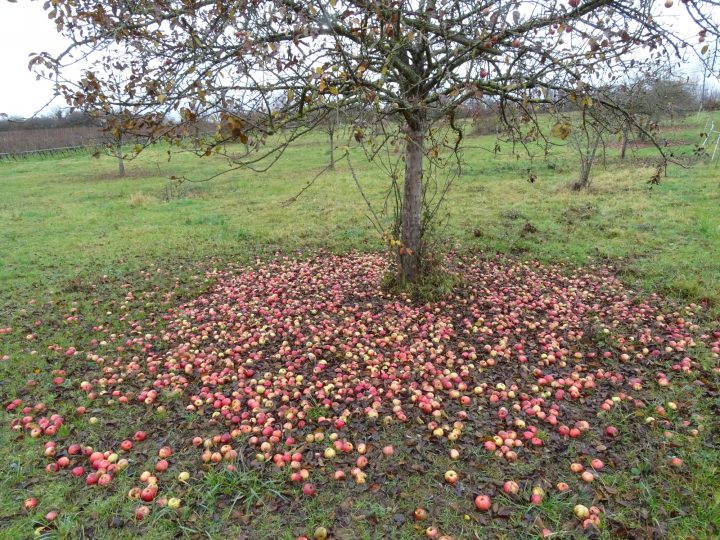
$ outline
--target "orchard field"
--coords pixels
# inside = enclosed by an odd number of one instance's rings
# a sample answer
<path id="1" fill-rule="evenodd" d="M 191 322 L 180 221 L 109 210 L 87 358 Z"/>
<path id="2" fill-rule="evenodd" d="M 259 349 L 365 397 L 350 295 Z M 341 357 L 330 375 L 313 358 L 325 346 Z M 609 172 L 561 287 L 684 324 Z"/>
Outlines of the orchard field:
<path id="1" fill-rule="evenodd" d="M 660 133 L 681 165 L 670 164 L 659 184 L 649 184 L 658 158 L 649 147 L 633 147 L 623 162 L 615 144 L 595 165 L 589 190 L 571 191 L 578 159 L 564 146 L 531 160 L 493 137 L 471 137 L 433 239 L 455 277 L 424 293 L 426 300 L 390 293 L 383 287 L 389 264 L 350 170 L 350 163 L 369 202 L 382 209 L 387 178 L 355 149 L 328 172 L 329 147 L 320 133 L 293 145 L 270 172 L 234 171 L 205 182 L 226 163 L 154 147 L 127 164 L 128 176 L 117 178 L 113 159 L 80 153 L 59 159 L 0 161 L 0 400 L 3 406 L 0 440 L 0 538 L 416 538 L 716 538 L 720 533 L 719 367 L 720 322 L 720 168 L 693 153 L 707 117 L 693 115 L 680 123 L 664 125 Z"/>

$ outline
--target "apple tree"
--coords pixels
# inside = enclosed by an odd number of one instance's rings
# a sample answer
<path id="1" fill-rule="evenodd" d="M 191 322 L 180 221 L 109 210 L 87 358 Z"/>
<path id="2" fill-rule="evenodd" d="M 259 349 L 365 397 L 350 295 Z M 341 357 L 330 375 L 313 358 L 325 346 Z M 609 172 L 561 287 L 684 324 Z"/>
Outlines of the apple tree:
<path id="1" fill-rule="evenodd" d="M 539 108 L 560 96 L 581 100 L 597 87 L 619 80 L 642 64 L 683 61 L 691 49 L 701 54 L 704 40 L 719 33 L 713 17 L 716 1 L 684 0 L 677 4 L 649 0 L 117 0 L 53 0 L 45 3 L 46 12 L 74 45 L 56 58 L 42 53 L 31 60 L 36 70 L 54 78 L 70 106 L 104 103 L 112 93 L 108 85 L 118 77 L 125 81 L 120 107 L 127 111 L 148 109 L 171 111 L 183 122 L 192 123 L 204 118 L 222 118 L 224 128 L 214 136 L 200 136 L 191 144 L 200 154 L 224 154 L 229 142 L 240 141 L 254 150 L 241 156 L 226 152 L 234 166 L 264 170 L 279 159 L 287 145 L 319 124 L 340 107 L 351 125 L 353 139 L 372 159 L 387 145 L 402 146 L 403 164 L 390 169 L 392 183 L 397 187 L 397 222 L 388 239 L 397 252 L 400 279 L 411 283 L 422 278 L 426 231 L 446 191 L 427 188 L 433 174 L 445 170 L 453 178 L 453 159 L 462 148 L 463 129 L 454 114 L 466 101 L 487 99 L 513 110 L 513 117 L 525 122 L 516 132 L 533 131 L 541 138 L 543 122 L 533 121 Z M 145 130 L 181 144 L 188 136 L 177 126 L 169 129 L 166 115 L 144 116 L 158 124 Z M 85 66 L 82 76 L 73 78 L 74 67 L 81 58 Z M 687 26 L 676 24 L 679 16 L 695 27 L 688 38 Z"/>

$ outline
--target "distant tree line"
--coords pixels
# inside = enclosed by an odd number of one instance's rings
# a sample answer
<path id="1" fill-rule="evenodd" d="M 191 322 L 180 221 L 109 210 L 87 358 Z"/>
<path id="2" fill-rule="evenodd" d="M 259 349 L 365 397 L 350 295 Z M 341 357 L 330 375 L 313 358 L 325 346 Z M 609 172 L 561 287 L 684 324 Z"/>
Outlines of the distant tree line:
<path id="1" fill-rule="evenodd" d="M 97 122 L 85 113 L 80 111 L 68 112 L 61 109 L 56 109 L 45 115 L 28 118 L 13 117 L 5 118 L 0 118 L 0 154 L 16 154 L 54 149 L 82 147 L 99 144 L 104 134 Z"/>
<path id="2" fill-rule="evenodd" d="M 46 129 L 71 128 L 76 127 L 98 127 L 98 122 L 85 112 L 79 111 L 67 112 L 61 109 L 56 109 L 45 115 L 28 118 L 16 117 L 11 117 L 4 119 L 0 118 L 0 132 L 15 131 Z"/>
<path id="3" fill-rule="evenodd" d="M 134 130 L 121 129 L 126 113 L 109 113 L 91 109 L 69 111 L 59 108 L 45 114 L 26 118 L 16 116 L 0 117 L 0 156 L 15 155 L 56 150 L 76 149 L 88 147 L 111 155 L 117 159 L 119 177 L 125 174 L 124 160 L 132 157 L 133 152 L 129 150 L 128 145 L 145 144 L 150 137 L 144 131 L 144 123 L 142 118 L 134 119 Z M 203 133 L 213 133 L 217 128 L 217 124 L 202 121 L 193 123 L 185 123 L 179 136 L 196 136 Z M 169 130 L 175 123 L 169 119 L 166 124 Z"/>
<path id="4" fill-rule="evenodd" d="M 598 150 L 604 147 L 610 136 L 621 141 L 621 158 L 624 158 L 629 144 L 636 140 L 646 142 L 664 120 L 674 121 L 696 110 L 720 110 L 720 90 L 706 89 L 702 100 L 698 86 L 663 73 L 656 74 L 604 89 L 604 94 L 631 116 L 621 116 L 604 107 L 595 107 L 581 116 L 581 121 L 586 124 L 582 130 L 576 128 L 569 142 L 573 147 L 580 147 L 582 166 L 578 186 L 585 187 L 588 183 L 589 172 Z M 119 175 L 124 175 L 124 159 L 127 155 L 122 146 L 144 139 L 142 122 L 133 121 L 134 130 L 121 129 L 128 124 L 119 113 L 114 115 L 89 108 L 71 111 L 58 108 L 44 115 L 25 119 L 20 117 L 0 118 L 0 154 L 40 151 L 50 149 L 89 146 L 104 148 L 118 160 Z M 481 99 L 470 99 L 457 109 L 455 116 L 457 120 L 470 121 L 472 135 L 506 135 L 508 125 L 499 118 L 501 114 L 514 114 L 512 108 L 502 111 L 500 102 L 492 97 Z M 356 135 L 353 131 L 345 131 L 344 126 L 359 124 L 357 118 L 363 111 L 346 108 L 326 111 L 315 122 L 316 126 L 328 136 L 329 148 L 329 168 L 334 168 L 337 157 L 336 148 L 343 144 L 342 137 Z M 255 123 L 251 115 L 237 110 L 234 115 L 190 122 L 183 118 L 178 135 L 195 136 L 202 134 L 228 136 L 233 127 L 227 122 L 240 118 L 249 124 Z M 554 96 L 556 108 L 544 110 L 550 114 L 582 113 L 584 107 L 561 96 Z M 255 141 L 248 140 L 244 142 L 247 152 L 252 151 Z M 398 119 L 388 113 L 385 120 L 391 122 Z M 169 127 L 176 123 L 167 119 L 164 124 Z M 533 135 L 525 136 L 527 141 L 532 141 Z"/>
<path id="5" fill-rule="evenodd" d="M 716 89 L 706 89 L 705 94 L 702 100 L 702 110 L 709 111 L 715 111 L 720 110 L 720 89 L 714 88 Z"/>

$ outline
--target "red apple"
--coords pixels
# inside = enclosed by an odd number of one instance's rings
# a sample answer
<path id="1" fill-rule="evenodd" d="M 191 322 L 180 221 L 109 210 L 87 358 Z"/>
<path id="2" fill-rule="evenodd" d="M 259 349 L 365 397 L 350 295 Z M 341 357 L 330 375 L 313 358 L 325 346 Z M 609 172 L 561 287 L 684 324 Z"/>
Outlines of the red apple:
<path id="1" fill-rule="evenodd" d="M 485 495 L 478 495 L 475 499 L 475 505 L 478 510 L 484 512 L 488 511 L 491 507 L 491 500 L 489 496 Z"/>
<path id="2" fill-rule="evenodd" d="M 503 486 L 503 491 L 508 494 L 511 494 L 516 495 L 519 491 L 519 485 L 514 481 L 506 481 Z"/>
<path id="3" fill-rule="evenodd" d="M 149 486 L 141 490 L 140 497 L 144 502 L 150 502 L 154 499 L 157 494 L 157 488 L 153 486 Z"/>
<path id="4" fill-rule="evenodd" d="M 544 499 L 545 493 L 543 489 L 539 486 L 533 486 L 532 490 L 530 502 L 534 505 L 540 505 Z"/>
<path id="5" fill-rule="evenodd" d="M 78 444 L 73 444 L 69 446 L 67 451 L 69 455 L 79 455 L 82 451 L 82 447 Z"/>
<path id="6" fill-rule="evenodd" d="M 112 480 L 112 476 L 110 474 L 104 473 L 98 477 L 97 481 L 98 485 L 102 486 L 106 486 L 110 484 Z"/>
<path id="7" fill-rule="evenodd" d="M 429 527 L 425 530 L 425 534 L 427 538 L 434 539 L 439 537 L 439 531 L 437 528 L 433 527 Z"/>
<path id="8" fill-rule="evenodd" d="M 150 508 L 147 506 L 142 505 L 144 506 L 139 506 L 136 510 L 135 516 L 138 521 L 141 521 L 147 517 L 150 513 Z"/>

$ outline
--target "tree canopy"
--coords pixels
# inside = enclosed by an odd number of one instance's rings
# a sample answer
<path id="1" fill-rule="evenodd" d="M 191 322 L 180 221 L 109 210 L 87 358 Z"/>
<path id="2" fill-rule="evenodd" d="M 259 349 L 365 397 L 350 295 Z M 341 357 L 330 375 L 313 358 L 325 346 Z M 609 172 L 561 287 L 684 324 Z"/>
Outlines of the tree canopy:
<path id="1" fill-rule="evenodd" d="M 705 40 L 718 35 L 714 0 L 658 3 L 652 0 L 539 0 L 517 1 L 436 0 L 53 0 L 44 6 L 60 31 L 73 39 L 73 45 L 56 59 L 42 53 L 30 61 L 37 70 L 53 78 L 71 106 L 144 111 L 143 124 L 154 123 L 154 135 L 178 140 L 188 134 L 177 126 L 169 127 L 164 119 L 173 111 L 184 124 L 211 117 L 221 119 L 222 128 L 212 137 L 203 137 L 192 146 L 201 154 L 228 154 L 237 166 L 265 169 L 278 159 L 286 146 L 339 108 L 345 111 L 356 141 L 373 159 L 388 142 L 404 142 L 404 173 L 397 167 L 389 169 L 398 209 L 396 226 L 388 237 L 398 254 L 402 279 L 414 282 L 422 274 L 423 238 L 428 220 L 442 200 L 443 188 L 432 202 L 427 199 L 426 183 L 434 170 L 445 169 L 452 180 L 453 160 L 462 144 L 462 130 L 455 121 L 456 110 L 469 100 L 492 99 L 503 108 L 512 103 L 512 119 L 520 119 L 535 137 L 543 137 L 541 126 L 533 120 L 539 106 L 568 98 L 586 108 L 598 99 L 622 112 L 622 105 L 593 92 L 648 66 L 682 61 L 694 51 L 702 56 Z M 240 140 L 256 149 L 241 158 L 225 150 L 227 143 Z M 698 28 L 689 40 L 673 22 L 681 14 Z M 67 66 L 83 58 L 87 66 L 79 80 L 69 80 Z M 133 122 L 126 118 L 124 127 L 131 130 Z M 117 80 L 124 82 L 118 93 Z"/>

